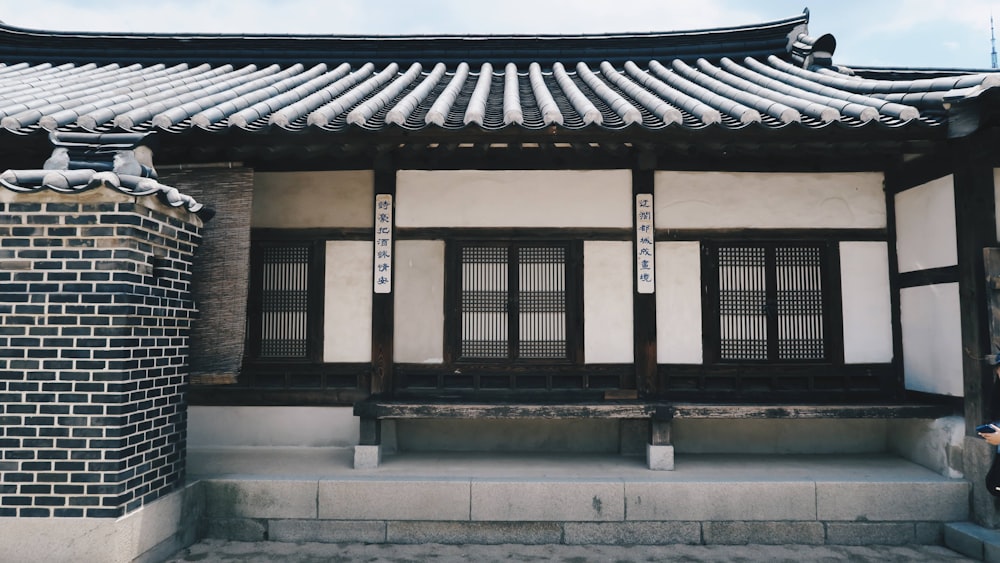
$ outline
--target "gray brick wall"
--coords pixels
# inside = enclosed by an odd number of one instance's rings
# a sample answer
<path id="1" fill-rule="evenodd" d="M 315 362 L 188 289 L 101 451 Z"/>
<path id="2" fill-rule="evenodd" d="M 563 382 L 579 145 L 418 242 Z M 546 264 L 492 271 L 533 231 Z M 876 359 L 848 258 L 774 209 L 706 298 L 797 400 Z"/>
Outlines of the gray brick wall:
<path id="1" fill-rule="evenodd" d="M 187 211 L 166 207 L 154 197 L 133 198 L 104 187 L 81 193 L 1 194 L 0 207 L 0 483 L 0 517 L 118 517 L 177 488 L 183 483 L 185 462 L 187 361 L 189 333 L 196 311 L 190 296 L 192 256 L 200 242 L 201 220 Z"/>

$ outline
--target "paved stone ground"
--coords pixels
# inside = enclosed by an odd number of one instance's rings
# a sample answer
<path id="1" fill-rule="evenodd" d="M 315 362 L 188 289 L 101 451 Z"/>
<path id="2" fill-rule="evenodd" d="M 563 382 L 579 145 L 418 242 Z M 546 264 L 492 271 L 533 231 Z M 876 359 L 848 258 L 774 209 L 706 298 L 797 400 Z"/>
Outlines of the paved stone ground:
<path id="1" fill-rule="evenodd" d="M 811 546 L 799 545 L 769 546 L 762 545 L 718 546 L 670 545 L 666 546 L 546 545 L 458 545 L 422 544 L 416 545 L 347 543 L 343 544 L 259 542 L 241 542 L 207 539 L 175 554 L 167 563 L 201 562 L 206 563 L 235 562 L 272 563 L 347 563 L 359 562 L 382 563 L 537 562 L 589 563 L 594 562 L 622 563 L 660 562 L 723 563 L 746 562 L 877 562 L 881 563 L 904 562 L 952 563 L 973 561 L 941 546 Z"/>

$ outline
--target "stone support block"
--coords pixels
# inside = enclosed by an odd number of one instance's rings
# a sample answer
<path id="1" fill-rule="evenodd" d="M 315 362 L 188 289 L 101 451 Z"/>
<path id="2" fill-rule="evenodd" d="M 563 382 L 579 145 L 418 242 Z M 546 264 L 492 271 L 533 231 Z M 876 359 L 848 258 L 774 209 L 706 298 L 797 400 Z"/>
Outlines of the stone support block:
<path id="1" fill-rule="evenodd" d="M 354 448 L 354 469 L 373 469 L 378 467 L 381 462 L 381 445 L 356 445 Z"/>
<path id="2" fill-rule="evenodd" d="M 657 445 L 647 444 L 646 448 L 647 452 L 647 461 L 649 469 L 654 470 L 665 470 L 667 471 L 674 470 L 674 447 L 671 445 Z"/>

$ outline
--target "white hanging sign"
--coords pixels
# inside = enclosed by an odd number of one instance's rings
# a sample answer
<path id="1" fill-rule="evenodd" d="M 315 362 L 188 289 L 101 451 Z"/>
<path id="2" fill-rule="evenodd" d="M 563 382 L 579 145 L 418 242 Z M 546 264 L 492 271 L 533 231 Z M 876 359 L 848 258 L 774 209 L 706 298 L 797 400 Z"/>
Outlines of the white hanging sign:
<path id="1" fill-rule="evenodd" d="M 654 247 L 653 194 L 637 194 L 635 207 L 636 215 L 635 223 L 636 235 L 636 263 L 637 291 L 641 294 L 651 294 L 655 292 L 654 263 Z"/>
<path id="2" fill-rule="evenodd" d="M 375 200 L 374 243 L 374 293 L 391 293 L 392 283 L 393 222 L 392 218 L 393 208 L 391 194 L 377 194 Z"/>

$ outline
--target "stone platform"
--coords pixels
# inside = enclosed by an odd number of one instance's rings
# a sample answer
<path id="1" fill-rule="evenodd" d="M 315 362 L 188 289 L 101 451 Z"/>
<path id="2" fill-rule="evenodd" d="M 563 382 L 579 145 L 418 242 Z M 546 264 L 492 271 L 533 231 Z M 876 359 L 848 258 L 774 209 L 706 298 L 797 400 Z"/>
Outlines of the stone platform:
<path id="1" fill-rule="evenodd" d="M 194 448 L 189 451 L 188 474 L 204 501 L 203 528 L 205 537 L 246 541 L 407 543 L 720 544 L 941 544 L 946 523 L 968 520 L 970 484 L 962 479 L 951 479 L 891 454 L 818 455 L 678 454 L 674 472 L 648 471 L 642 458 L 603 454 L 452 453 L 408 452 L 384 457 L 379 468 L 354 470 L 351 448 Z"/>

